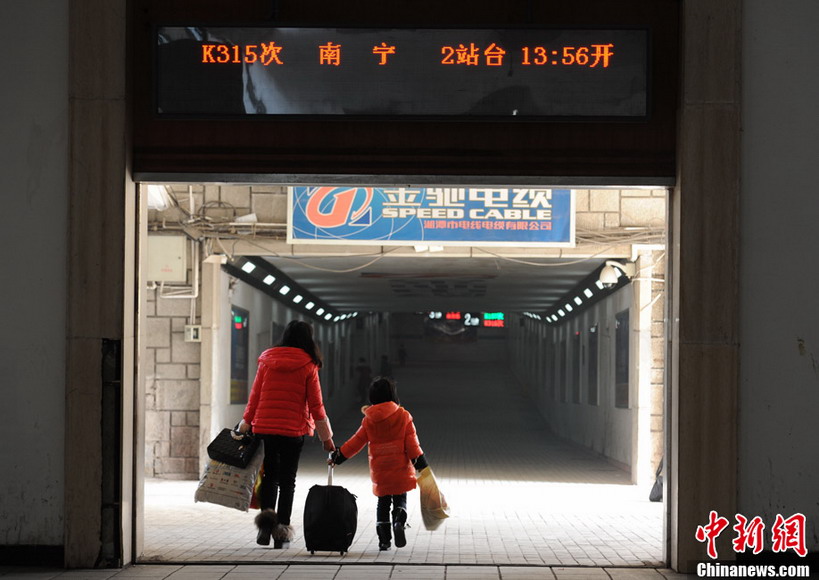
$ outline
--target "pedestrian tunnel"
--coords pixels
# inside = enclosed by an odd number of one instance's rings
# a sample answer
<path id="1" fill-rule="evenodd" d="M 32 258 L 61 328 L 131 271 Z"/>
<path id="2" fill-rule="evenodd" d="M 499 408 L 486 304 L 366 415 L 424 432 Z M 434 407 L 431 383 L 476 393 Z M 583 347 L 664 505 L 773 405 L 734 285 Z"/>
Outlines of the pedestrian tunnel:
<path id="1" fill-rule="evenodd" d="M 221 429 L 239 422 L 254 377 L 256 356 L 276 342 L 290 319 L 311 321 L 326 363 L 320 373 L 324 399 L 339 446 L 360 424 L 363 379 L 389 373 L 396 380 L 402 404 L 413 414 L 422 446 L 451 505 L 452 517 L 438 530 L 425 530 L 419 514 L 417 491 L 410 494 L 410 539 L 407 548 L 379 554 L 375 534 L 375 503 L 363 454 L 335 469 L 335 481 L 358 495 L 360 531 L 344 562 L 469 563 L 611 566 L 665 563 L 663 504 L 647 499 L 664 451 L 666 189 L 571 189 L 576 231 L 573 245 L 563 247 L 414 245 L 306 244 L 286 240 L 288 187 L 166 184 L 154 192 L 140 238 L 147 258 L 141 281 L 139 395 L 144 401 L 144 452 L 141 560 L 167 562 L 262 561 L 314 561 L 298 537 L 290 549 L 273 551 L 256 546 L 252 514 L 193 501 L 193 492 L 208 460 L 205 446 Z M 306 443 L 298 473 L 294 519 L 299 534 L 299 511 L 309 486 L 326 482 L 327 468 L 321 445 Z"/>

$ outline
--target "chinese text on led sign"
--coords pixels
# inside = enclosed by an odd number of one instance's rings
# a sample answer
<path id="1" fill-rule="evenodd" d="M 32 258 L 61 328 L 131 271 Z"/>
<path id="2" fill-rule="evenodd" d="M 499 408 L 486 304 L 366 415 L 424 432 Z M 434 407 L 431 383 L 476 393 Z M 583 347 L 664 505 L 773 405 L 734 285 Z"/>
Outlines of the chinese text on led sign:
<path id="1" fill-rule="evenodd" d="M 504 314 L 500 312 L 496 312 L 488 313 L 488 312 L 483 314 L 483 325 L 486 327 L 497 327 L 501 328 L 505 326 Z"/>
<path id="2" fill-rule="evenodd" d="M 523 117 L 646 117 L 648 113 L 648 31 L 635 29 L 598 30 L 468 29 L 359 29 L 303 28 L 161 27 L 157 30 L 156 90 L 158 114 L 259 115 L 333 115 Z"/>
<path id="3" fill-rule="evenodd" d="M 460 43 L 456 46 L 440 46 L 441 56 L 439 64 L 444 65 L 480 66 L 501 67 L 511 59 L 517 58 L 516 63 L 525 66 L 543 66 L 547 65 L 582 66 L 608 68 L 615 54 L 615 47 L 613 43 L 584 46 L 563 46 L 552 49 L 542 46 L 522 46 L 516 55 L 510 55 L 501 47 L 493 42 L 485 49 L 471 42 L 466 46 Z M 274 42 L 263 42 L 244 46 L 224 44 L 201 44 L 201 62 L 205 64 L 259 64 L 263 66 L 284 65 L 282 52 L 285 47 L 279 46 Z M 332 66 L 341 66 L 343 45 L 329 42 L 315 46 L 316 61 L 319 65 Z M 380 45 L 373 46 L 372 51 L 377 65 L 385 66 L 390 63 L 388 56 L 397 54 L 397 47 L 382 41 Z"/>

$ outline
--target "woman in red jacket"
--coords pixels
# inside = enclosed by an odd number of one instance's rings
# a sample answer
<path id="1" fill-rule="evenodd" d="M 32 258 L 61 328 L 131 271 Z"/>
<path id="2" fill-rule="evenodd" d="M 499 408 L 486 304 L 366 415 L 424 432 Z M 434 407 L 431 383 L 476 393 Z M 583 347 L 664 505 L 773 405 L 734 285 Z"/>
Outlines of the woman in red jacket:
<path id="1" fill-rule="evenodd" d="M 322 364 L 321 354 L 313 338 L 312 325 L 295 319 L 288 324 L 278 345 L 263 352 L 258 361 L 258 369 L 239 430 L 245 433 L 251 429 L 264 441 L 264 467 L 260 493 L 261 511 L 255 521 L 258 528 L 257 543 L 268 546 L 272 535 L 275 548 L 282 548 L 293 539 L 293 529 L 290 524 L 298 463 L 305 435 L 312 436 L 315 429 L 327 452 L 334 449 L 330 424 L 324 408 L 318 371 Z"/>
<path id="2" fill-rule="evenodd" d="M 378 497 L 376 519 L 380 550 L 389 550 L 391 541 L 390 508 L 392 506 L 392 530 L 395 536 L 395 547 L 404 547 L 406 543 L 405 529 L 407 518 L 407 492 L 416 487 L 415 469 L 424 469 L 426 463 L 418 439 L 412 417 L 408 411 L 400 406 L 395 384 L 390 378 L 378 377 L 372 383 L 368 392 L 371 405 L 363 408 L 365 416 L 359 429 L 340 449 L 335 451 L 329 462 L 337 465 L 356 454 L 367 444 L 370 471 L 374 494 Z"/>

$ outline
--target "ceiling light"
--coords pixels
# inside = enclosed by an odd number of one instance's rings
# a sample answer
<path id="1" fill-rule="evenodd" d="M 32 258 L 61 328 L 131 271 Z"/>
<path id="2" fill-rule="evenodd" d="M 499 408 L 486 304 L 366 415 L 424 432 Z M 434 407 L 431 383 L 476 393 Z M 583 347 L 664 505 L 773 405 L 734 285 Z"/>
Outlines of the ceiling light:
<path id="1" fill-rule="evenodd" d="M 293 302 L 297 304 L 302 302 L 303 298 L 303 297 L 300 293 L 292 298 Z"/>
<path id="2" fill-rule="evenodd" d="M 279 290 L 280 294 L 285 295 L 286 295 L 290 292 L 291 288 L 287 285 L 283 285 Z"/>
<path id="3" fill-rule="evenodd" d="M 325 309 L 323 308 L 318 308 L 316 312 L 317 315 L 321 316 L 325 311 Z"/>
<path id="4" fill-rule="evenodd" d="M 581 305 L 583 301 L 582 300 L 580 297 L 576 297 L 575 296 L 574 301 L 576 305 Z"/>
<path id="5" fill-rule="evenodd" d="M 328 320 L 332 318 L 332 314 L 331 313 L 327 313 L 325 317 L 325 320 Z"/>
<path id="6" fill-rule="evenodd" d="M 333 320 L 334 322 L 338 322 L 342 317 L 340 316 L 336 316 Z"/>
<path id="7" fill-rule="evenodd" d="M 271 275 L 267 275 L 264 279 L 263 282 L 268 285 L 271 285 L 276 279 L 275 277 Z"/>
<path id="8" fill-rule="evenodd" d="M 314 302 L 310 301 L 305 305 L 305 309 L 307 310 L 311 310 L 315 305 Z"/>
<path id="9" fill-rule="evenodd" d="M 593 296 L 593 292 L 591 289 L 587 288 L 584 290 L 584 294 L 585 294 L 587 298 L 591 298 Z"/>
<path id="10" fill-rule="evenodd" d="M 241 269 L 245 272 L 247 273 L 251 273 L 255 270 L 256 266 L 251 262 L 248 261 L 243 265 Z"/>
<path id="11" fill-rule="evenodd" d="M 147 205 L 148 209 L 162 211 L 170 207 L 174 204 L 165 185 L 150 184 L 146 186 L 147 192 Z"/>
<path id="12" fill-rule="evenodd" d="M 570 312 L 574 309 L 573 308 L 570 303 L 569 305 L 568 302 L 565 306 L 565 309 L 569 312 Z"/>
<path id="13" fill-rule="evenodd" d="M 565 313 L 561 308 L 560 310 L 559 308 L 558 313 L 561 317 L 565 317 Z"/>

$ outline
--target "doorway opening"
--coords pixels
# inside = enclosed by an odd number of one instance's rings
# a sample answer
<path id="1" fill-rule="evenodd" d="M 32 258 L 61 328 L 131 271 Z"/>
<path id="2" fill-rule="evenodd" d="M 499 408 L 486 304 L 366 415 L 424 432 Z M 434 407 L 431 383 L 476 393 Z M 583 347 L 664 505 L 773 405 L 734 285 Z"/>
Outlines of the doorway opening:
<path id="1" fill-rule="evenodd" d="M 453 516 L 437 531 L 424 530 L 412 496 L 410 548 L 379 555 L 374 530 L 374 506 L 365 459 L 360 457 L 338 468 L 335 480 L 359 496 L 359 533 L 344 562 L 483 563 L 609 566 L 658 565 L 667 562 L 664 504 L 647 500 L 665 449 L 664 403 L 665 396 L 667 219 L 668 191 L 662 188 L 574 189 L 578 243 L 572 248 L 525 249 L 481 247 L 414 248 L 293 246 L 286 243 L 287 191 L 286 186 L 166 183 L 151 193 L 143 183 L 140 240 L 149 269 L 140 271 L 140 293 L 138 397 L 145 405 L 136 418 L 145 439 L 137 442 L 143 510 L 137 510 L 137 561 L 310 561 L 298 536 L 290 550 L 269 551 L 254 545 L 253 514 L 192 501 L 196 484 L 208 460 L 204 448 L 217 431 L 239 421 L 260 351 L 276 342 L 281 326 L 294 317 L 313 321 L 327 363 L 322 375 L 323 392 L 339 445 L 352 434 L 361 418 L 354 366 L 362 357 L 374 370 L 384 355 L 392 364 L 402 401 L 415 416 L 421 442 L 452 504 Z M 231 275 L 230 269 L 262 260 L 335 310 L 330 320 L 303 311 L 279 286 L 266 293 L 253 284 L 252 276 Z M 294 520 L 300 528 L 299 506 L 311 485 L 326 482 L 326 465 L 319 445 L 306 445 L 298 477 Z M 243 370 L 232 368 L 229 321 L 238 314 L 248 319 Z M 470 313 L 502 313 L 503 327 L 481 327 L 476 334 L 463 322 Z M 600 282 L 603 269 L 614 267 L 616 279 L 612 289 Z"/>

